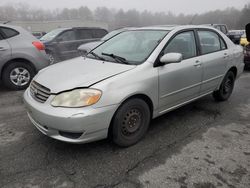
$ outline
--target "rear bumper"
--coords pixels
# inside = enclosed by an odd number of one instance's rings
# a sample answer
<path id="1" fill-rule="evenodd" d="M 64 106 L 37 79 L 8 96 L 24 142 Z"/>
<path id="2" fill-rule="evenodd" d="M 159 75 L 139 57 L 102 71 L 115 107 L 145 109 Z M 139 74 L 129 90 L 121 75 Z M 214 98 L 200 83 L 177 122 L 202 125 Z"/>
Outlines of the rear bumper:
<path id="1" fill-rule="evenodd" d="M 40 51 L 36 54 L 38 55 L 34 57 L 32 61 L 34 66 L 35 66 L 37 72 L 42 69 L 50 65 L 49 59 L 45 52 L 46 51 Z"/>

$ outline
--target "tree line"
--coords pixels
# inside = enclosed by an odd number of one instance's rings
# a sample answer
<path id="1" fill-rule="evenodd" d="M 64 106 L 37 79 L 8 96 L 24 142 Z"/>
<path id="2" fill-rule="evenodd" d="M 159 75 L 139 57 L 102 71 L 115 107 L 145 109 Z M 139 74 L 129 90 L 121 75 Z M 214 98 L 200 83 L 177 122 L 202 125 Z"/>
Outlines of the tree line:
<path id="1" fill-rule="evenodd" d="M 223 10 L 216 10 L 203 13 L 199 14 L 175 14 L 172 12 L 157 12 L 153 13 L 147 10 L 141 11 L 134 9 L 129 10 L 125 11 L 122 9 L 118 10 L 114 9 L 110 9 L 105 7 L 99 7 L 94 10 L 90 10 L 87 6 L 82 6 L 78 8 L 68 8 L 51 10 L 37 9 L 29 7 L 27 4 L 22 4 L 8 5 L 0 6 L 0 21 L 42 21 L 65 20 L 69 20 L 80 19 L 86 21 L 99 21 L 104 22 L 108 24 L 110 29 L 125 27 L 136 27 L 152 25 L 186 24 L 205 24 L 220 23 L 227 24 L 230 29 L 243 29 L 246 24 L 250 22 L 250 3 L 245 5 L 242 9 L 231 8 L 227 8 Z"/>

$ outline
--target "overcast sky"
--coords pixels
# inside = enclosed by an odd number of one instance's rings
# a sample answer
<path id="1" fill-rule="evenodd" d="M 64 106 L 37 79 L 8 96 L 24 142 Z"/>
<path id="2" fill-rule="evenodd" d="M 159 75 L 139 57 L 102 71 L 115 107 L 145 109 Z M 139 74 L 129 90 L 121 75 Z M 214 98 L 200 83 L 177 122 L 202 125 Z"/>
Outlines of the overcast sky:
<path id="1" fill-rule="evenodd" d="M 59 9 L 67 7 L 68 8 L 76 8 L 80 6 L 87 6 L 92 10 L 99 6 L 105 6 L 105 7 L 118 9 L 122 8 L 125 10 L 134 8 L 140 11 L 147 10 L 155 12 L 166 12 L 170 11 L 177 14 L 182 13 L 200 13 L 212 10 L 220 9 L 224 9 L 228 7 L 243 8 L 245 4 L 250 3 L 250 0 L 0 0 L 0 5 L 11 4 L 16 4 L 14 3 L 24 2 L 28 4 L 32 7 L 47 9 L 52 9 L 59 8 Z"/>

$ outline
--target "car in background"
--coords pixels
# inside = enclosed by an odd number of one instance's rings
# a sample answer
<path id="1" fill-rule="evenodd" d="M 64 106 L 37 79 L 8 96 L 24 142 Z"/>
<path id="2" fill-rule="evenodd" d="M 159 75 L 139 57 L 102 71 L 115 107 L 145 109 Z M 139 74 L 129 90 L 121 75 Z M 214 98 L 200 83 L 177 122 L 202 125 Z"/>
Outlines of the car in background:
<path id="1" fill-rule="evenodd" d="M 118 146 L 126 147 L 135 144 L 145 136 L 151 120 L 168 112 L 212 93 L 216 101 L 226 101 L 232 94 L 235 81 L 241 74 L 244 68 L 242 47 L 234 44 L 228 37 L 221 32 L 211 27 L 186 25 L 182 26 L 146 27 L 122 32 L 96 47 L 84 57 L 80 57 L 50 66 L 38 73 L 24 94 L 24 100 L 30 120 L 39 131 L 48 136 L 61 141 L 72 143 L 85 143 L 110 137 Z"/>
<path id="2" fill-rule="evenodd" d="M 245 46 L 247 46 L 249 43 L 246 36 L 246 33 L 244 33 L 241 37 L 240 41 L 240 45 Z"/>
<path id="3" fill-rule="evenodd" d="M 244 49 L 244 57 L 245 69 L 250 69 L 250 44 L 249 44 L 245 46 Z"/>
<path id="4" fill-rule="evenodd" d="M 32 32 L 32 35 L 36 37 L 38 39 L 39 39 L 47 33 L 45 32 Z"/>
<path id="5" fill-rule="evenodd" d="M 50 60 L 51 64 L 61 61 L 73 58 L 79 56 L 78 47 L 83 44 L 86 43 L 96 41 L 103 37 L 104 36 L 108 33 L 105 29 L 92 27 L 76 27 L 72 28 L 60 28 L 53 30 L 42 37 L 41 36 L 40 41 L 42 41 L 45 46 L 46 53 L 47 53 Z"/>
<path id="6" fill-rule="evenodd" d="M 242 30 L 230 30 L 229 32 L 227 25 L 225 24 L 204 24 L 204 25 L 213 27 L 218 30 L 220 31 L 230 38 L 232 42 L 236 43 L 234 44 L 238 44 L 240 43 L 240 39 L 241 35 L 245 32 Z"/>
<path id="7" fill-rule="evenodd" d="M 19 90 L 24 89 L 28 87 L 32 79 L 37 72 L 43 68 L 49 65 L 49 61 L 46 55 L 44 45 L 27 31 L 20 27 L 2 24 L 0 24 L 0 79 L 3 84 L 7 87 L 13 90 Z"/>
<path id="8" fill-rule="evenodd" d="M 134 29 L 131 27 L 125 27 L 127 28 L 122 28 L 114 30 L 105 35 L 104 37 L 97 41 L 87 43 L 83 44 L 82 45 L 78 47 L 78 52 L 79 50 L 80 55 L 84 56 L 85 55 L 93 49 L 97 47 L 97 46 L 113 37 L 118 34 L 124 31 L 126 31 L 130 29 Z"/>
<path id="9" fill-rule="evenodd" d="M 229 30 L 228 29 L 227 25 L 225 24 L 204 24 L 204 25 L 213 27 L 218 30 L 225 34 L 226 35 L 228 35 Z"/>
<path id="10" fill-rule="evenodd" d="M 228 34 L 226 35 L 236 44 L 240 44 L 240 42 L 242 35 L 246 32 L 243 30 L 229 30 Z"/>

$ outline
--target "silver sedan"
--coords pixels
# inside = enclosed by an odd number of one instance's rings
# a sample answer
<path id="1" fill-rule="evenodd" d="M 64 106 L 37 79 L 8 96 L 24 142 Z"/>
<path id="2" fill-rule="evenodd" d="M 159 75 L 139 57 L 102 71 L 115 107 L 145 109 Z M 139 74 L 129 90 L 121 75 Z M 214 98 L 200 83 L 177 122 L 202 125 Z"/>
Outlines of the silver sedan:
<path id="1" fill-rule="evenodd" d="M 138 142 L 145 134 L 150 124 L 150 120 L 211 93 L 217 101 L 224 101 L 229 98 L 233 90 L 235 81 L 243 71 L 243 49 L 239 46 L 234 45 L 227 36 L 213 28 L 202 26 L 161 26 L 159 27 L 148 27 L 126 31 L 119 34 L 94 49 L 85 57 L 81 57 L 48 67 L 40 71 L 34 78 L 30 86 L 24 94 L 24 99 L 31 122 L 44 134 L 55 139 L 72 143 L 83 143 L 103 139 L 108 137 L 112 138 L 113 142 L 121 146 L 129 146 Z"/>

